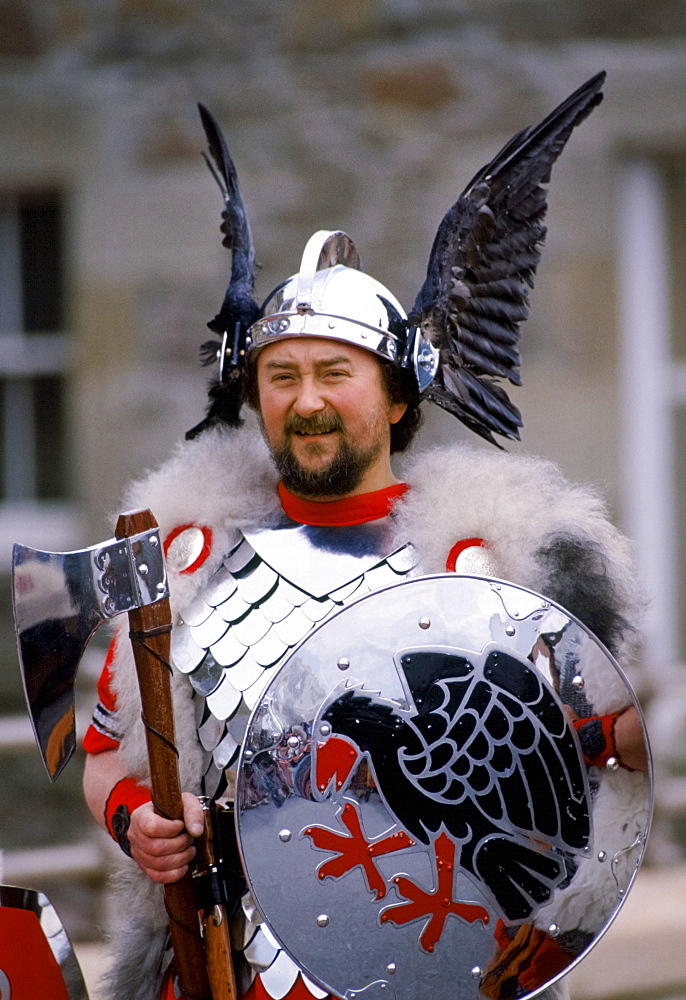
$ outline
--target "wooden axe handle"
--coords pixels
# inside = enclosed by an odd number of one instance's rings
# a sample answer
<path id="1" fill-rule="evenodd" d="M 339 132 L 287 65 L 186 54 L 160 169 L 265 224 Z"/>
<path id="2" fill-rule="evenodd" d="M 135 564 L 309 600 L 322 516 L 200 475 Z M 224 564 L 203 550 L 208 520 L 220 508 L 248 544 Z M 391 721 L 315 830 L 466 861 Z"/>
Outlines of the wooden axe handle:
<path id="1" fill-rule="evenodd" d="M 203 910 L 201 915 L 204 931 L 204 941 L 206 950 L 208 975 L 214 1000 L 238 1000 L 238 995 L 233 964 L 231 941 L 227 912 L 224 905 L 217 904 Z M 216 863 L 215 832 L 213 810 L 209 799 L 200 799 L 203 804 L 205 829 L 204 836 L 199 840 L 196 858 L 196 869 L 201 872 L 212 870 Z"/>
<path id="2" fill-rule="evenodd" d="M 169 602 L 166 598 L 128 613 L 142 706 L 142 716 L 145 727 L 150 767 L 152 800 L 157 813 L 172 820 L 183 819 L 183 807 L 178 770 L 178 753 L 175 742 L 169 663 L 172 620 Z M 193 1000 L 207 1000 L 211 995 L 192 879 L 190 870 L 180 881 L 165 885 L 165 903 L 170 923 L 170 930 L 179 985 L 185 994 Z M 116 529 L 116 538 L 128 537 L 159 527 L 149 509 L 121 514 Z"/>

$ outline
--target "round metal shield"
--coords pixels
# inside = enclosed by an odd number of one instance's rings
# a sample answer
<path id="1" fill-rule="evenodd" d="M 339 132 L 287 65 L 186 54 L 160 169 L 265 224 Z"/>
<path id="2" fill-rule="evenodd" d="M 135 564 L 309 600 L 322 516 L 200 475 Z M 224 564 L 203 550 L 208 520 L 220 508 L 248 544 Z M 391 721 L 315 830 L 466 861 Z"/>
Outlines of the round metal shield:
<path id="1" fill-rule="evenodd" d="M 579 961 L 610 924 L 629 889 L 643 854 L 652 803 L 649 753 L 640 708 L 622 671 L 595 637 L 566 610 L 528 590 L 500 581 L 451 575 L 417 578 L 367 595 L 323 623 L 306 638 L 274 676 L 250 719 L 240 763 L 237 793 L 239 842 L 251 892 L 280 944 L 310 977 L 337 996 L 445 1000 L 533 996 Z"/>

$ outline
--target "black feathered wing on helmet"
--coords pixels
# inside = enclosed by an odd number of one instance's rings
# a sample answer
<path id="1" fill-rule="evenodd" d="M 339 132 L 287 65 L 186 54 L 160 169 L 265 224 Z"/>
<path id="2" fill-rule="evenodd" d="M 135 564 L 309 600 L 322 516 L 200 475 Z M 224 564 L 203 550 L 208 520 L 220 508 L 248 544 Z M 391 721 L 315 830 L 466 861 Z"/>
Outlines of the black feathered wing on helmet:
<path id="1" fill-rule="evenodd" d="M 218 363 L 219 371 L 217 379 L 212 382 L 209 392 L 211 404 L 206 418 L 185 435 L 190 439 L 217 422 L 236 427 L 241 425 L 240 411 L 243 400 L 243 365 L 249 328 L 259 315 L 259 307 L 253 296 L 255 264 L 255 255 L 251 233 L 239 187 L 237 173 L 220 129 L 213 115 L 200 103 L 198 107 L 208 143 L 210 157 L 202 154 L 222 193 L 224 204 L 220 229 L 224 236 L 222 244 L 232 251 L 231 277 L 220 310 L 207 326 L 222 339 L 209 341 L 202 345 L 201 354 L 204 364 Z"/>
<path id="2" fill-rule="evenodd" d="M 543 222 L 547 207 L 546 185 L 553 165 L 572 132 L 602 100 L 601 88 L 606 74 L 602 71 L 578 89 L 535 128 L 528 128 L 515 135 L 488 165 L 480 170 L 441 221 L 431 252 L 426 277 L 409 316 L 407 350 L 397 363 L 414 368 L 422 395 L 450 412 L 474 432 L 499 447 L 494 434 L 517 440 L 523 421 L 498 379 L 520 385 L 520 325 L 529 313 L 528 291 L 532 286 L 546 232 Z M 220 311 L 207 325 L 222 338 L 202 345 L 205 365 L 218 361 L 219 374 L 210 387 L 210 407 L 206 418 L 185 435 L 191 438 L 217 423 L 238 427 L 244 392 L 245 355 L 250 345 L 249 329 L 261 313 L 253 295 L 255 257 L 251 234 L 238 185 L 237 174 L 218 125 L 206 108 L 199 106 L 211 158 L 204 157 L 225 198 L 222 219 L 223 245 L 232 250 L 231 278 Z M 333 259 L 329 266 L 345 262 Z"/>
<path id="3" fill-rule="evenodd" d="M 559 106 L 539 126 L 523 130 L 510 140 L 490 163 L 478 172 L 441 222 L 431 251 L 426 278 L 409 317 L 440 352 L 439 372 L 424 396 L 452 413 L 474 432 L 497 445 L 492 433 L 519 440 L 520 414 L 496 379 L 501 378 L 519 386 L 520 324 L 528 315 L 528 290 L 532 285 L 546 231 L 543 222 L 547 207 L 547 191 L 541 186 L 549 180 L 551 168 L 573 130 L 602 101 L 601 87 L 606 75 L 603 71 L 592 78 Z"/>

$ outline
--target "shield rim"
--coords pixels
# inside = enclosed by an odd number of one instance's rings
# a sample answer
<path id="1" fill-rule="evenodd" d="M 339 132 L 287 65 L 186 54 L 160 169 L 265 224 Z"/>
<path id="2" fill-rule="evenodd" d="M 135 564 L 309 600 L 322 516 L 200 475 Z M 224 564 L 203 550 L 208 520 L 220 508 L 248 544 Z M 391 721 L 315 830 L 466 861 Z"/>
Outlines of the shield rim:
<path id="1" fill-rule="evenodd" d="M 301 648 L 321 630 L 347 611 L 380 594 L 422 582 L 437 580 L 478 580 L 491 585 L 505 586 L 532 596 L 559 610 L 578 626 L 595 642 L 622 680 L 639 717 L 647 758 L 646 774 L 647 786 L 645 823 L 640 844 L 640 852 L 633 870 L 614 908 L 601 929 L 595 934 L 591 943 L 562 970 L 541 986 L 523 996 L 521 1000 L 531 1000 L 560 981 L 585 959 L 605 935 L 623 907 L 644 861 L 654 813 L 655 782 L 653 757 L 644 714 L 633 686 L 616 658 L 606 646 L 584 622 L 558 602 L 531 588 L 501 578 L 462 573 L 442 572 L 411 577 L 379 588 L 356 598 L 316 625 L 293 648 L 271 677 L 250 714 L 236 767 L 236 803 L 239 803 L 244 769 L 247 738 L 265 697 L 277 678 L 299 653 Z M 330 991 L 331 987 L 320 980 L 283 942 L 266 915 L 256 894 L 244 856 L 242 844 L 241 818 L 242 810 L 237 806 L 235 813 L 236 836 L 240 858 L 250 893 L 258 912 L 281 948 L 306 976 L 323 989 Z"/>

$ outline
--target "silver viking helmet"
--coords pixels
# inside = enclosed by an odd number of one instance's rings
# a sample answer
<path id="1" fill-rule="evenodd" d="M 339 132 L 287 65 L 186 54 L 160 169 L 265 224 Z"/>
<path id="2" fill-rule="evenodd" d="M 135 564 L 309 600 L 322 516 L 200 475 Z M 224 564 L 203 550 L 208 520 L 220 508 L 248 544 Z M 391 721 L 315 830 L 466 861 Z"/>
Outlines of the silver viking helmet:
<path id="1" fill-rule="evenodd" d="M 247 351 L 253 351 L 281 339 L 303 337 L 318 337 L 339 340 L 370 351 L 391 362 L 413 368 L 420 391 L 428 387 L 438 368 L 439 352 L 426 339 L 417 327 L 409 327 L 406 315 L 400 303 L 385 286 L 361 270 L 359 254 L 351 238 L 345 232 L 320 230 L 310 238 L 304 250 L 299 271 L 271 293 L 262 308 L 262 316 L 250 327 Z"/>
<path id="2" fill-rule="evenodd" d="M 350 237 L 340 231 L 318 231 L 307 243 L 299 271 L 271 293 L 261 309 L 253 297 L 255 258 L 252 239 L 235 169 L 217 122 L 201 104 L 200 112 L 210 151 L 205 159 L 223 194 L 222 228 L 224 245 L 232 251 L 231 277 L 220 311 L 208 325 L 220 338 L 202 345 L 203 363 L 219 365 L 218 377 L 211 385 L 208 417 L 186 434 L 191 438 L 217 423 L 240 427 L 247 358 L 251 352 L 282 337 L 329 337 L 367 349 L 390 363 L 414 372 L 421 397 L 441 406 L 486 440 L 499 446 L 493 434 L 518 440 L 521 416 L 498 379 L 520 385 L 520 325 L 528 316 L 528 292 L 533 283 L 545 235 L 546 189 L 552 166 L 572 132 L 602 100 L 602 71 L 585 83 L 536 126 L 517 133 L 490 162 L 475 175 L 440 223 L 429 258 L 426 276 L 408 315 L 385 287 L 361 271 L 358 253 Z"/>

